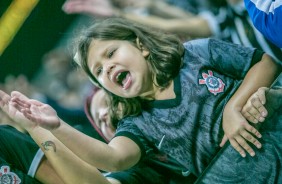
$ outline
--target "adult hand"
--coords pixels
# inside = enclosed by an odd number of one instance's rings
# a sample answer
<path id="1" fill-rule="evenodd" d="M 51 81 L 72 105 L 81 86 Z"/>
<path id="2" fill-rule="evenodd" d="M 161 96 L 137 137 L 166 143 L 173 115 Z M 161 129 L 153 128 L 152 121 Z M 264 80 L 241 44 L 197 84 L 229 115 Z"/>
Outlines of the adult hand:
<path id="1" fill-rule="evenodd" d="M 261 88 L 260 88 L 249 98 L 247 102 L 244 106 L 241 112 L 244 117 L 249 121 L 253 123 L 263 122 L 268 114 L 268 112 L 266 108 L 265 109 L 266 99 L 266 93 L 268 93 L 269 89 L 270 88 L 263 87 Z"/>
<path id="2" fill-rule="evenodd" d="M 110 17 L 115 15 L 115 11 L 110 0 L 66 0 L 62 8 L 65 13 L 70 14 L 76 14 L 74 13 L 83 14 L 87 14 L 93 16 L 106 17 Z"/>
<path id="3" fill-rule="evenodd" d="M 253 123 L 263 122 L 267 116 L 272 116 L 272 115 L 282 104 L 282 88 L 272 88 L 262 87 L 258 89 L 258 91 L 251 96 L 245 106 L 243 107 L 242 112 L 243 116 L 249 121 Z"/>

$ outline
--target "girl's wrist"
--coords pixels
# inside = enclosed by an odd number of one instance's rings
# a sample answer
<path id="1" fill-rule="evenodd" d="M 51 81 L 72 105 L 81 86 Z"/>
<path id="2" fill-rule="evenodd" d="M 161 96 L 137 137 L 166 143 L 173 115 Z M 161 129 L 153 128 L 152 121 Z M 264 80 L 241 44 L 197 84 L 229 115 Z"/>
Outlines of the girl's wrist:
<path id="1" fill-rule="evenodd" d="M 241 112 L 242 108 L 243 110 L 243 106 L 241 106 L 241 105 L 230 100 L 226 105 L 224 109 L 224 111 L 227 110 L 227 111 L 231 110 L 232 111 L 236 111 Z"/>
<path id="2" fill-rule="evenodd" d="M 38 134 L 41 130 L 42 131 L 41 129 L 43 129 L 39 126 L 32 126 L 34 127 L 25 128 L 25 129 L 30 135 L 34 134 Z"/>
<path id="3" fill-rule="evenodd" d="M 62 130 L 60 129 L 64 129 L 67 123 L 66 123 L 61 119 L 59 119 L 59 123 L 58 126 L 52 129 L 50 129 L 50 133 L 51 132 L 55 134 L 60 132 Z"/>

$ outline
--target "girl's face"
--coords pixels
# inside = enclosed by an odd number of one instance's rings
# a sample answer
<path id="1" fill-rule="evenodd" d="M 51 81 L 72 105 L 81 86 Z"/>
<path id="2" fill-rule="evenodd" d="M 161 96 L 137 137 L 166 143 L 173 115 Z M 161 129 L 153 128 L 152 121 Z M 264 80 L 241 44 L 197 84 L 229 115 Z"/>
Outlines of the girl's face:
<path id="1" fill-rule="evenodd" d="M 109 140 L 110 140 L 114 137 L 115 131 L 115 129 L 112 124 L 110 120 L 109 113 L 108 114 L 109 107 L 107 103 L 107 97 L 106 93 L 102 90 L 100 90 L 96 92 L 92 99 L 91 104 L 91 114 L 96 125 L 101 131 L 105 137 Z"/>
<path id="2" fill-rule="evenodd" d="M 140 96 L 145 93 L 152 90 L 153 86 L 152 75 L 149 69 L 149 65 L 145 58 L 149 55 L 149 51 L 145 50 L 141 50 L 136 47 L 128 41 L 114 40 L 93 40 L 89 47 L 88 60 L 88 66 L 95 77 L 102 86 L 109 91 L 118 96 L 129 98 Z"/>

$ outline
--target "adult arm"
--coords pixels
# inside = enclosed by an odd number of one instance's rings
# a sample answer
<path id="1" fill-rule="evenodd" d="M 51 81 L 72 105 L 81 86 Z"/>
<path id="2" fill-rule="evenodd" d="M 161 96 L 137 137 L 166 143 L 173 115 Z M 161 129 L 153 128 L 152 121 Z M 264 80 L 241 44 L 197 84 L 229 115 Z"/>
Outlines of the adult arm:
<path id="1" fill-rule="evenodd" d="M 189 18 L 194 16 L 195 15 L 187 11 L 183 10 L 180 8 L 176 6 L 172 5 L 169 4 L 164 1 L 154 1 L 148 0 L 151 2 L 149 8 L 151 14 L 166 18 Z"/>
<path id="2" fill-rule="evenodd" d="M 178 11 L 179 16 L 169 14 L 168 12 L 173 11 L 177 7 L 170 6 L 165 3 L 157 1 L 151 4 L 150 8 L 160 11 L 160 9 L 163 9 L 162 16 L 151 15 L 145 16 L 139 15 L 132 13 L 123 11 L 112 6 L 110 2 L 106 0 L 102 2 L 95 0 L 69 0 L 64 3 L 63 9 L 65 12 L 70 14 L 75 13 L 88 14 L 93 16 L 106 17 L 116 16 L 120 16 L 129 20 L 133 21 L 149 26 L 169 32 L 177 34 L 181 34 L 186 35 L 192 37 L 207 37 L 212 35 L 213 33 L 210 27 L 211 26 L 206 17 L 200 16 L 191 15 L 187 13 Z M 165 17 L 164 12 L 168 13 Z M 170 19 L 166 18 L 170 16 Z M 168 9 L 164 8 L 171 7 Z M 156 9 L 154 8 L 159 7 Z"/>
<path id="3" fill-rule="evenodd" d="M 62 8 L 66 13 L 71 14 L 75 13 L 86 14 L 94 16 L 114 16 L 114 12 L 115 8 L 110 0 L 102 0 L 104 1 L 96 0 L 66 0 Z M 121 9 L 132 8 L 144 8 L 149 10 L 150 14 L 151 14 L 166 18 L 188 18 L 194 15 L 190 13 L 175 6 L 174 6 L 162 1 L 161 1 L 142 0 L 144 1 L 136 1 L 135 3 L 128 5 L 128 2 L 123 5 L 122 5 Z"/>
<path id="4" fill-rule="evenodd" d="M 131 20 L 154 28 L 163 30 L 163 31 L 172 33 L 186 35 L 192 37 L 208 37 L 213 35 L 212 31 L 208 22 L 207 19 L 204 18 L 200 16 L 191 16 L 190 18 L 182 19 L 167 19 L 155 16 L 143 16 L 131 14 L 129 14 L 123 13 L 125 14 L 121 14 L 121 16 L 129 20 Z"/>
<path id="5" fill-rule="evenodd" d="M 282 13 L 282 0 L 244 0 L 246 8 L 252 21 L 253 21 L 254 26 L 273 43 L 279 47 L 280 48 L 282 48 L 282 33 L 281 35 L 282 27 L 282 19 L 281 21 Z"/>

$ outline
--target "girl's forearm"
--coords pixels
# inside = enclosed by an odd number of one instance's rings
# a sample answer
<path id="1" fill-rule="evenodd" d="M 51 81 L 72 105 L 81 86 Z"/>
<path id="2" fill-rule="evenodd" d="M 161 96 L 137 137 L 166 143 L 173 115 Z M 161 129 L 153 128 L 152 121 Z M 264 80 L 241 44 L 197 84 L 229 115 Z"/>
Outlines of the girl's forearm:
<path id="1" fill-rule="evenodd" d="M 238 89 L 232 97 L 227 104 L 227 107 L 233 109 L 240 111 L 241 111 L 243 107 L 246 103 L 248 99 L 253 93 L 257 91 L 259 87 L 269 87 L 274 81 L 281 71 L 281 66 L 274 62 L 272 58 L 268 55 L 264 54 L 260 62 L 257 63 L 249 70 L 242 83 Z"/>
<path id="2" fill-rule="evenodd" d="M 115 155 L 113 150 L 106 144 L 100 141 L 90 137 L 80 132 L 72 127 L 66 123 L 62 121 L 60 127 L 52 132 L 52 134 L 74 153 L 81 158 L 95 166 L 101 169 L 108 171 L 112 170 L 111 164 L 116 162 L 111 159 L 115 159 L 114 156 Z M 106 162 L 109 161 L 109 163 Z"/>
<path id="3" fill-rule="evenodd" d="M 102 183 L 109 184 L 108 180 L 100 173 L 98 169 L 90 165 L 81 159 L 72 152 L 53 135 L 47 130 L 39 127 L 33 129 L 29 132 L 32 137 L 35 141 L 40 147 L 43 151 L 48 160 L 62 180 L 67 184 L 86 183 L 98 183 L 104 184 Z M 48 175 L 45 176 L 48 177 Z"/>
<path id="4" fill-rule="evenodd" d="M 111 142 L 109 145 L 98 140 L 88 136 L 80 132 L 72 127 L 66 123 L 62 121 L 60 127 L 57 129 L 52 131 L 52 134 L 58 139 L 75 154 L 80 158 L 84 160 L 90 164 L 100 169 L 107 171 L 116 171 L 129 168 L 137 163 L 140 157 L 140 150 L 135 143 L 128 142 L 124 142 L 120 143 L 120 141 L 116 144 L 111 145 Z"/>

